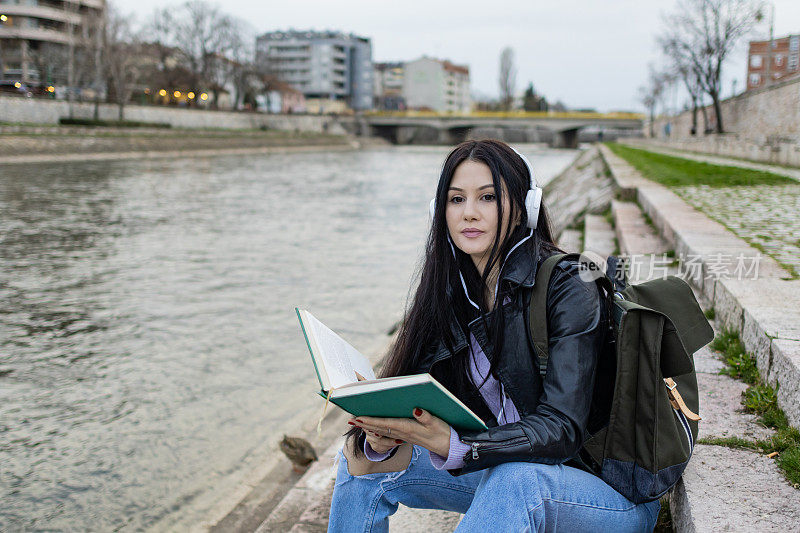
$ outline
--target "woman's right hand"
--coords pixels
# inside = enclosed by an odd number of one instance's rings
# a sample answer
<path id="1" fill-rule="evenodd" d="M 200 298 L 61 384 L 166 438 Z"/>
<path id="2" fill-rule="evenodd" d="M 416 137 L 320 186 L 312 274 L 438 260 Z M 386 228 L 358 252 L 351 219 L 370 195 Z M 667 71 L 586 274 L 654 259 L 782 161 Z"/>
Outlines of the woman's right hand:
<path id="1" fill-rule="evenodd" d="M 385 453 L 402 443 L 403 441 L 396 439 L 381 436 L 374 432 L 367 430 L 365 430 L 366 441 L 368 442 L 373 451 L 380 454 Z"/>

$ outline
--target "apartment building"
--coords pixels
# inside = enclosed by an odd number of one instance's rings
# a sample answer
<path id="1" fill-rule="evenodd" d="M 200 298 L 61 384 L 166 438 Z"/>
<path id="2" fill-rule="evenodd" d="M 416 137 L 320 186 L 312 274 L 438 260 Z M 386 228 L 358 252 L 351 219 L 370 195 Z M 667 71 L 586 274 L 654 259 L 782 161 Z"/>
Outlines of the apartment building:
<path id="1" fill-rule="evenodd" d="M 102 16 L 106 6 L 105 0 L 0 0 L 0 86 L 23 85 L 32 89 L 48 85 L 63 85 L 67 83 L 68 50 L 77 49 L 89 39 Z M 73 61 L 73 80 L 77 86 L 81 80 L 77 78 Z"/>
<path id="2" fill-rule="evenodd" d="M 469 66 L 455 65 L 449 61 L 424 56 L 416 60 L 404 63 L 403 94 L 408 109 L 431 110 L 441 112 L 471 112 L 472 105 L 470 93 L 470 85 Z"/>
<path id="3" fill-rule="evenodd" d="M 371 108 L 373 103 L 373 71 L 371 42 L 369 38 L 332 31 L 299 31 L 292 30 L 268 32 L 256 38 L 256 64 L 261 71 L 275 76 L 282 81 L 289 84 L 302 93 L 309 105 L 309 111 L 331 109 L 340 110 L 344 104 L 354 110 L 366 110 Z M 324 106 L 325 100 L 336 105 Z"/>
<path id="4" fill-rule="evenodd" d="M 747 76 L 747 90 L 759 88 L 787 77 L 796 75 L 800 73 L 800 34 L 795 34 L 767 41 L 750 41 L 749 46 Z"/>
<path id="5" fill-rule="evenodd" d="M 403 95 L 404 65 L 402 62 L 383 62 L 374 64 L 374 86 L 373 90 L 374 100 L 374 108 L 380 110 L 404 110 L 406 107 Z"/>

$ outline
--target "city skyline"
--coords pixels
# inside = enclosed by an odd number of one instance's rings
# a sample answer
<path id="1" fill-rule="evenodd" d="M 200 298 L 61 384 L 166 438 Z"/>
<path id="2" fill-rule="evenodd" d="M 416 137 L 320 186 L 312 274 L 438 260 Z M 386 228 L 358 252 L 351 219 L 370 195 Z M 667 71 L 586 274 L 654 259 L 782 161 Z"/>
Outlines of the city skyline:
<path id="1" fill-rule="evenodd" d="M 450 3 L 425 3 L 413 0 L 403 12 L 369 10 L 373 5 L 353 0 L 346 0 L 335 5 L 323 2 L 299 5 L 282 4 L 277 10 L 271 5 L 246 3 L 241 0 L 230 0 L 219 5 L 224 12 L 250 23 L 253 36 L 270 31 L 291 29 L 332 30 L 361 35 L 372 39 L 373 61 L 408 61 L 426 55 L 469 65 L 473 95 L 479 98 L 494 98 L 498 96 L 497 78 L 500 52 L 506 45 L 514 49 L 517 72 L 516 91 L 522 92 L 529 82 L 552 103 L 559 99 L 572 108 L 594 108 L 603 112 L 617 110 L 643 110 L 636 92 L 646 82 L 648 63 L 663 61 L 655 43 L 655 35 L 662 29 L 661 14 L 672 9 L 675 2 L 616 2 L 610 5 L 580 0 L 555 4 L 506 2 L 502 10 L 482 11 L 480 2 L 462 2 L 456 12 Z M 747 43 L 743 41 L 725 66 L 722 96 L 730 97 L 735 79 L 737 93 L 745 88 Z M 772 1 L 775 8 L 775 36 L 799 32 L 800 26 L 790 25 L 800 19 L 800 4 L 786 0 Z M 179 6 L 183 1 L 168 2 L 120 0 L 116 3 L 123 12 L 133 13 L 140 23 L 148 18 L 155 8 Z M 768 17 L 758 28 L 754 38 L 765 38 L 768 33 Z M 666 103 L 671 107 L 683 105 L 681 94 L 672 94 Z"/>

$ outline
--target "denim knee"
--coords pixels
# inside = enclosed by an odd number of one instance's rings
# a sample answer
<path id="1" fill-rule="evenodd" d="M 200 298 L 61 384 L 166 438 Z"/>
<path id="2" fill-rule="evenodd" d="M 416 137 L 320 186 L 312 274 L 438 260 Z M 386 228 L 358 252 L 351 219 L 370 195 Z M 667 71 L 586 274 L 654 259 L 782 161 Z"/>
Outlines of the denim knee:
<path id="1" fill-rule="evenodd" d="M 533 490 L 540 493 L 550 493 L 549 489 L 542 491 L 548 487 L 551 480 L 558 477 L 558 471 L 561 465 L 552 465 L 528 462 L 507 462 L 488 469 L 484 476 L 484 483 L 487 487 L 496 486 L 505 491 L 512 490 L 516 487 L 524 486 L 527 491 Z"/>

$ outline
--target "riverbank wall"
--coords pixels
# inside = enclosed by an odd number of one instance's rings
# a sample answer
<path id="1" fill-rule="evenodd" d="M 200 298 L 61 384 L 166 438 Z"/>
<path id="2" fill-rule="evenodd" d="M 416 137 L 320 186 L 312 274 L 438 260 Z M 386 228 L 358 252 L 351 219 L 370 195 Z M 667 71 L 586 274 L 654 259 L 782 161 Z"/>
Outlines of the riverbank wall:
<path id="1" fill-rule="evenodd" d="M 673 117 L 659 117 L 653 124 L 653 136 L 644 141 L 663 147 L 694 152 L 733 157 L 774 164 L 800 167 L 800 76 L 760 89 L 751 90 L 721 102 L 724 134 L 702 134 L 703 122 L 702 113 L 698 111 L 698 132 L 692 136 L 692 114 L 690 110 Z M 707 106 L 706 113 L 712 121 L 714 116 L 713 106 Z M 648 134 L 650 128 L 644 128 Z"/>
<path id="2" fill-rule="evenodd" d="M 124 120 L 164 124 L 174 128 L 246 130 L 271 129 L 288 131 L 345 134 L 352 130 L 354 118 L 331 115 L 312 115 L 270 114 L 250 112 L 217 111 L 158 106 L 126 105 L 124 113 Z M 95 104 L 87 102 L 70 103 L 62 100 L 50 100 L 5 96 L 0 96 L 0 123 L 37 125 L 58 125 L 61 118 L 70 117 L 82 119 L 94 119 Z M 98 108 L 98 119 L 114 121 L 118 119 L 118 107 L 113 104 L 101 103 Z"/>
<path id="3" fill-rule="evenodd" d="M 385 145 L 382 140 L 324 133 L 265 130 L 201 130 L 122 128 L 101 128 L 62 126 L 1 126 L 0 133 L 0 164 L 19 164 L 47 162 L 116 160 L 138 158 L 202 156 L 317 150 L 350 150 L 375 145 Z"/>

